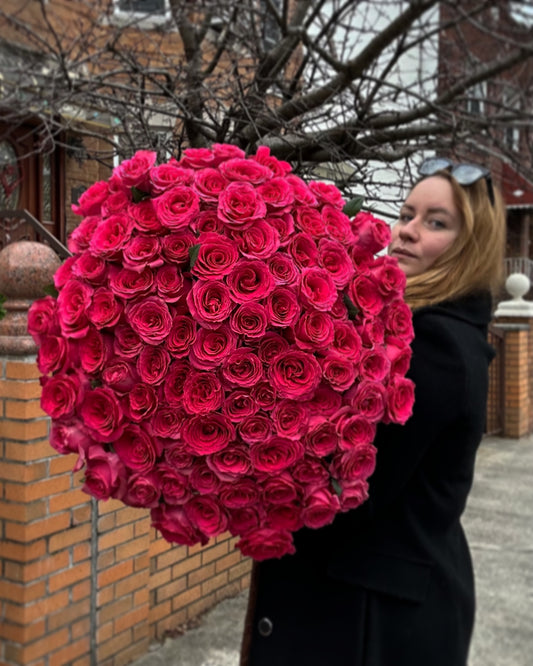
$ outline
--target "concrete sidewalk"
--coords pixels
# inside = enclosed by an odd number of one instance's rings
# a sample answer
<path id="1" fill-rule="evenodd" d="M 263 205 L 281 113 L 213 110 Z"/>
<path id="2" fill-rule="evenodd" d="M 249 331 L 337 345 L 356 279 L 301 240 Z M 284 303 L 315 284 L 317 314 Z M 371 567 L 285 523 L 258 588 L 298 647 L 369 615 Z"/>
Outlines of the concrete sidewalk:
<path id="1" fill-rule="evenodd" d="M 478 457 L 474 485 L 463 521 L 473 555 L 477 589 L 477 618 L 469 666 L 530 666 L 533 656 L 533 436 L 516 440 L 486 437 L 481 445 Z M 237 666 L 244 614 L 246 607 L 246 593 L 222 602 L 204 616 L 199 627 L 190 630 L 183 635 L 156 646 L 146 655 L 135 662 L 132 666 Z"/>

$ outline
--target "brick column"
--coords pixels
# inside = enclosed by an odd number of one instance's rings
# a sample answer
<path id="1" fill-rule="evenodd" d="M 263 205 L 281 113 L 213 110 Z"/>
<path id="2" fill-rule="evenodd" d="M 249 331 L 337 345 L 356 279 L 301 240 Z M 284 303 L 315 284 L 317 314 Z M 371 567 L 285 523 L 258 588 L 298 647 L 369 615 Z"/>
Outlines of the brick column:
<path id="1" fill-rule="evenodd" d="M 503 436 L 517 438 L 532 432 L 533 421 L 533 304 L 522 297 L 529 291 L 530 282 L 526 275 L 513 274 L 506 280 L 506 288 L 513 298 L 499 304 L 495 314 L 495 323 L 505 334 L 504 343 L 505 365 L 504 371 L 505 393 L 505 411 Z"/>

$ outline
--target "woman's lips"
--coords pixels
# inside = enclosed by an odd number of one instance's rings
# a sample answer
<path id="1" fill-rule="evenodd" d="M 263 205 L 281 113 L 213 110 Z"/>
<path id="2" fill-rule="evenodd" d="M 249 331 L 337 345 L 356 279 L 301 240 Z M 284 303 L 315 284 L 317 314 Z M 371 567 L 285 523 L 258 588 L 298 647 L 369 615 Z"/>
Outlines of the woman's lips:
<path id="1" fill-rule="evenodd" d="M 394 248 L 391 253 L 392 255 L 397 256 L 402 256 L 412 258 L 416 258 L 416 255 L 402 248 Z"/>

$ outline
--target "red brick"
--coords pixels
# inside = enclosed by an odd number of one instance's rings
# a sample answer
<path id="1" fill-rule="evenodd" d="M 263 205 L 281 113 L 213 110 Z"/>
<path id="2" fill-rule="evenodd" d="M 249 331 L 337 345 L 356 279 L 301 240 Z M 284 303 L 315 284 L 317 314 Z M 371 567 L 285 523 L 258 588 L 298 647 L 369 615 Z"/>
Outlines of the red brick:
<path id="1" fill-rule="evenodd" d="M 71 528 L 60 533 L 50 536 L 49 543 L 49 552 L 53 553 L 59 550 L 66 548 L 75 544 L 89 540 L 91 537 L 91 525 L 86 524 Z"/>
<path id="2" fill-rule="evenodd" d="M 130 559 L 125 561 L 119 561 L 119 563 L 102 571 L 98 575 L 98 586 L 101 588 L 113 583 L 126 577 L 133 573 L 133 563 Z"/>
<path id="3" fill-rule="evenodd" d="M 5 532 L 5 537 L 10 540 L 22 542 L 30 542 L 46 535 L 50 535 L 64 532 L 70 525 L 70 517 L 67 512 L 62 514 L 57 514 L 48 518 L 28 524 L 19 524 L 6 521 Z"/>
<path id="4" fill-rule="evenodd" d="M 90 562 L 84 562 L 74 566 L 69 569 L 49 577 L 48 580 L 48 589 L 52 592 L 68 587 L 85 579 L 90 578 L 91 573 Z"/>
<path id="5" fill-rule="evenodd" d="M 41 374 L 35 362 L 30 362 L 8 361 L 5 367 L 5 375 L 7 379 L 30 380 L 38 380 Z"/>

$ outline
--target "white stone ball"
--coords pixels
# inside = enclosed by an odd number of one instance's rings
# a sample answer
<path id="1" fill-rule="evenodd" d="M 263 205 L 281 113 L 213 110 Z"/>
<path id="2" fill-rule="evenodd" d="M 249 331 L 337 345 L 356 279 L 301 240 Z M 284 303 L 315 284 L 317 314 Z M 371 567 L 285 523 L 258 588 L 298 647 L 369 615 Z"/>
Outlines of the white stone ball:
<path id="1" fill-rule="evenodd" d="M 507 292 L 515 299 L 520 299 L 529 291 L 530 287 L 530 282 L 529 278 L 525 275 L 520 273 L 512 273 L 507 279 L 505 284 Z"/>

